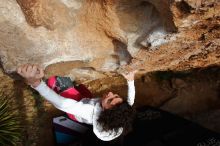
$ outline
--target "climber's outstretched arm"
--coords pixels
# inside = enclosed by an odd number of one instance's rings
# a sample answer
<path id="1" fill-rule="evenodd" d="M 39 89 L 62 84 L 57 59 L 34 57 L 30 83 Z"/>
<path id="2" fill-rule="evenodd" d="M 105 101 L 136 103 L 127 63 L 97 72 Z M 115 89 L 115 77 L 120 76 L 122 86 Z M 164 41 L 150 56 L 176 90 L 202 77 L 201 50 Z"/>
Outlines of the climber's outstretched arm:
<path id="1" fill-rule="evenodd" d="M 135 73 L 138 71 L 136 70 L 131 72 L 130 72 L 127 74 L 122 73 L 122 74 L 127 81 L 128 87 L 128 96 L 127 100 L 130 105 L 133 105 L 134 104 L 135 96 L 135 90 L 134 79 Z"/>
<path id="2" fill-rule="evenodd" d="M 28 84 L 33 88 L 39 92 L 44 98 L 50 102 L 55 106 L 60 109 L 61 108 L 67 107 L 69 104 L 70 103 L 74 103 L 78 102 L 74 100 L 70 100 L 59 95 L 47 86 L 42 80 L 42 79 L 44 76 L 44 70 L 38 66 L 36 65 L 26 64 L 19 67 L 18 66 L 17 73 L 20 75 L 26 80 L 27 84 Z"/>
<path id="3" fill-rule="evenodd" d="M 19 67 L 18 66 L 17 73 L 23 77 L 30 86 L 36 90 L 47 100 L 51 103 L 57 108 L 65 112 L 67 112 L 86 119 L 92 119 L 87 117 L 89 117 L 93 114 L 91 114 L 93 111 L 93 106 L 91 106 L 88 104 L 84 104 L 83 101 L 78 101 L 71 99 L 65 98 L 59 95 L 47 86 L 44 81 L 42 81 L 43 76 L 44 78 L 44 73 L 43 69 L 36 65 L 27 64 Z"/>

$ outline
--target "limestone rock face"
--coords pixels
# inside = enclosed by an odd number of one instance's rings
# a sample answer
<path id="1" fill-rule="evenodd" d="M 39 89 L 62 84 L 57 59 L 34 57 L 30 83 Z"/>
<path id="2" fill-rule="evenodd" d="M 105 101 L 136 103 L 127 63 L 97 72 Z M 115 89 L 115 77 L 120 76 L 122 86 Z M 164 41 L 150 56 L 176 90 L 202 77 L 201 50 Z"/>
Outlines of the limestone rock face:
<path id="1" fill-rule="evenodd" d="M 9 77 L 8 75 L 16 70 L 17 66 L 27 63 L 33 63 L 38 64 L 45 68 L 46 78 L 53 75 L 63 75 L 68 76 L 83 83 L 94 93 L 94 97 L 102 97 L 103 94 L 111 90 L 123 97 L 127 97 L 127 86 L 126 82 L 117 72 L 127 71 L 137 69 L 141 71 L 136 76 L 136 96 L 135 103 L 137 106 L 148 105 L 155 106 L 182 115 L 188 115 L 190 120 L 192 114 L 207 112 L 210 114 L 210 109 L 219 111 L 212 117 L 206 115 L 201 117 L 195 116 L 195 121 L 208 122 L 208 128 L 216 129 L 220 132 L 219 122 L 220 92 L 220 70 L 218 66 L 220 65 L 220 4 L 219 0 L 0 0 L 0 90 L 5 94 L 13 94 L 14 103 L 18 105 L 25 124 L 24 145 L 30 142 L 34 145 L 53 145 L 52 132 L 48 134 L 48 128 L 51 128 L 51 119 L 56 115 L 60 115 L 60 113 L 46 101 L 31 92 L 24 83 Z M 211 123 L 210 118 L 215 120 Z M 7 74 L 3 73 L 2 67 L 4 70 Z M 164 72 L 154 72 L 156 71 L 166 71 Z M 208 67 L 208 70 L 202 69 Z"/>
<path id="2" fill-rule="evenodd" d="M 161 70 L 184 70 L 190 68 L 207 66 L 220 63 L 219 54 L 219 2 L 212 0 L 207 1 L 199 0 L 195 1 L 187 0 L 185 1 L 153 0 L 52 0 L 0 0 L 1 7 L 0 10 L 0 32 L 0 57 L 3 68 L 8 73 L 14 72 L 17 66 L 26 63 L 32 63 L 39 64 L 45 68 L 60 62 L 64 62 L 74 64 L 73 68 L 66 69 L 59 66 L 60 70 L 65 70 L 65 75 L 85 69 L 92 69 L 92 72 L 102 72 L 115 71 L 119 69 L 126 69 L 133 68 L 142 69 L 146 72 Z M 54 70 L 46 70 L 50 73 Z M 55 74 L 59 74 L 58 70 Z"/>
<path id="3" fill-rule="evenodd" d="M 204 1 L 199 2 L 195 4 L 196 1 L 182 1 L 176 0 L 171 6 L 171 10 L 173 15 L 173 19 L 175 24 L 178 29 L 178 32 L 173 34 L 169 34 L 165 37 L 170 39 L 169 41 L 161 45 L 154 47 L 150 47 L 150 50 L 147 51 L 142 49 L 135 56 L 132 63 L 126 69 L 136 68 L 140 69 L 141 68 L 147 72 L 151 71 L 166 70 L 181 71 L 190 69 L 195 68 L 204 68 L 211 65 L 219 65 L 220 61 L 219 55 L 220 47 L 219 41 L 220 29 L 220 18 L 219 20 L 220 12 L 220 2 L 212 0 Z M 151 35 L 155 33 L 154 31 Z"/>

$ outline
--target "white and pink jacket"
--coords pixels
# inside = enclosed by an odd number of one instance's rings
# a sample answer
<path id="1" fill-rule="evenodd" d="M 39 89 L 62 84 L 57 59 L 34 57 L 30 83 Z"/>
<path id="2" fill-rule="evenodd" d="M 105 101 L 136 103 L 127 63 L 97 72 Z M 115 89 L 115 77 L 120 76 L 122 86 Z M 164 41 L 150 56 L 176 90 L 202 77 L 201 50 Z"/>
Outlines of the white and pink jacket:
<path id="1" fill-rule="evenodd" d="M 119 128 L 117 132 L 114 130 L 107 131 L 103 131 L 101 126 L 97 121 L 101 111 L 103 110 L 100 103 L 100 98 L 84 98 L 79 101 L 78 101 L 71 99 L 65 98 L 61 96 L 47 86 L 45 82 L 41 81 L 41 83 L 35 88 L 34 89 L 38 91 L 44 98 L 50 102 L 57 108 L 65 112 L 75 115 L 75 118 L 80 122 L 88 124 L 93 125 L 93 131 L 98 138 L 104 141 L 109 141 L 114 139 L 121 135 L 123 131 L 123 128 Z M 127 100 L 130 105 L 133 105 L 135 97 L 135 90 L 134 81 L 127 81 L 128 85 L 128 96 Z"/>

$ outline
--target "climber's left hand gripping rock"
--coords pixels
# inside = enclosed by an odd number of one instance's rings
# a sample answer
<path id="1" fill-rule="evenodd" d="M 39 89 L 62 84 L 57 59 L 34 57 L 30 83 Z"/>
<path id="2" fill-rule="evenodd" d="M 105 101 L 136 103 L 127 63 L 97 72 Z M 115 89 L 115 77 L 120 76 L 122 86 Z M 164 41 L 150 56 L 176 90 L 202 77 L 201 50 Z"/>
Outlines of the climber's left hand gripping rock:
<path id="1" fill-rule="evenodd" d="M 27 84 L 31 85 L 32 87 L 36 87 L 40 84 L 41 80 L 44 76 L 44 70 L 37 65 L 33 64 L 26 64 L 19 66 L 17 69 L 17 73 L 20 75 L 26 80 Z"/>

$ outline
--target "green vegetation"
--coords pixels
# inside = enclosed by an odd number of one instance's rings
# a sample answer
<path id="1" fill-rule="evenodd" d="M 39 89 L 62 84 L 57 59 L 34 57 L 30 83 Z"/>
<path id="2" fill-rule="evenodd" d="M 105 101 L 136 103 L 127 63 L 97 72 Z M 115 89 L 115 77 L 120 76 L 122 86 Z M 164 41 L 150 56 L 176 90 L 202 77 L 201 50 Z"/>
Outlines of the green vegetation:
<path id="1" fill-rule="evenodd" d="M 15 112 L 10 106 L 9 101 L 10 98 L 6 96 L 2 95 L 2 93 L 0 93 L 0 145 L 4 146 L 11 145 L 16 145 L 16 141 L 17 143 L 20 139 L 21 135 L 21 128 L 18 115 Z"/>

